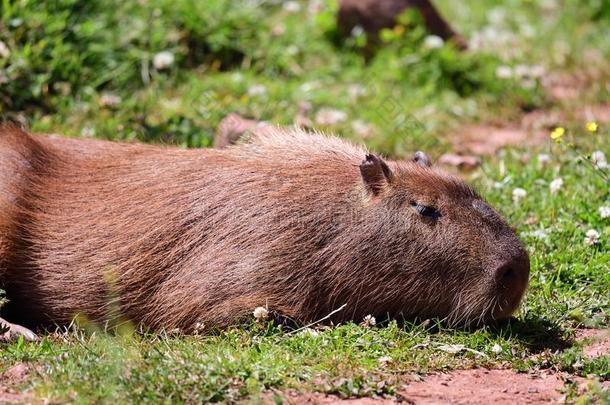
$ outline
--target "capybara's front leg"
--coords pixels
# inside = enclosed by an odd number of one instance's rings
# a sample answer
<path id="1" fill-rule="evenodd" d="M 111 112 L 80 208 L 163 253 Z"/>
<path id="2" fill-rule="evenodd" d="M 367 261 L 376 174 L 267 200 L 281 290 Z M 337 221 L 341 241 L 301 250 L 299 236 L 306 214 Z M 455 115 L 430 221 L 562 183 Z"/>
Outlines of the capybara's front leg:
<path id="1" fill-rule="evenodd" d="M 27 341 L 36 341 L 38 338 L 33 332 L 26 328 L 22 326 L 15 324 L 10 323 L 0 317 L 0 341 L 8 342 L 11 341 L 16 341 L 21 335 Z"/>

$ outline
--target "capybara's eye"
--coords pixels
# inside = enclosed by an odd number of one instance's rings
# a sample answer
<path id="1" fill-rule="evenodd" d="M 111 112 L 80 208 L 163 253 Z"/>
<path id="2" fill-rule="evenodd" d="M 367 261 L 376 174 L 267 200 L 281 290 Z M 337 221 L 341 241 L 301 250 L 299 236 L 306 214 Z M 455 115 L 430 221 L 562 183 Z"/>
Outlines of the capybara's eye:
<path id="1" fill-rule="evenodd" d="M 440 213 L 436 208 L 419 204 L 417 202 L 413 201 L 412 200 L 411 204 L 419 214 L 427 218 L 436 219 L 440 217 Z"/>

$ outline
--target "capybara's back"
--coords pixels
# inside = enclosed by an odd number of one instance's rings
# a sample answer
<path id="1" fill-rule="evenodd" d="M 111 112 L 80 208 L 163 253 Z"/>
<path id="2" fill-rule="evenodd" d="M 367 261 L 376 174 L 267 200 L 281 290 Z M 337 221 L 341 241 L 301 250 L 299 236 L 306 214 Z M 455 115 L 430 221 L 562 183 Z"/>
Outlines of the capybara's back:
<path id="1" fill-rule="evenodd" d="M 258 305 L 301 323 L 316 320 L 346 303 L 345 309 L 332 316 L 334 321 L 359 320 L 366 315 L 446 318 L 453 323 L 469 323 L 510 316 L 526 288 L 529 265 L 526 251 L 503 219 L 463 182 L 426 165 L 426 159 L 404 162 L 385 161 L 361 148 L 332 137 L 269 127 L 249 142 L 223 150 L 196 150 L 28 135 L 18 129 L 0 129 L 0 281 L 10 301 L 2 313 L 9 320 L 31 326 L 65 324 L 78 314 L 99 322 L 119 316 L 155 329 L 179 327 L 188 332 L 198 323 L 212 329 L 241 322 Z"/>

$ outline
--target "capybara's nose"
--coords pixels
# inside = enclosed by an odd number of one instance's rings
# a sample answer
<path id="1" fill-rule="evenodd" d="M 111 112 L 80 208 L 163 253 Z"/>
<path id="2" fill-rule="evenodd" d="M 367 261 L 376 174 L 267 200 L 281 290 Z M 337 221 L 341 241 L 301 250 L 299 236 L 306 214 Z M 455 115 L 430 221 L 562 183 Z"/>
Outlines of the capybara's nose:
<path id="1" fill-rule="evenodd" d="M 529 258 L 526 253 L 522 253 L 507 260 L 498 267 L 495 272 L 495 277 L 500 286 L 509 287 L 517 287 L 521 285 L 525 288 L 526 287 L 530 269 Z"/>
<path id="2" fill-rule="evenodd" d="M 511 315 L 517 307 L 527 287 L 530 267 L 529 258 L 527 253 L 523 252 L 505 261 L 495 269 L 494 276 L 499 296 L 497 312 L 493 316 L 499 319 L 505 318 Z"/>

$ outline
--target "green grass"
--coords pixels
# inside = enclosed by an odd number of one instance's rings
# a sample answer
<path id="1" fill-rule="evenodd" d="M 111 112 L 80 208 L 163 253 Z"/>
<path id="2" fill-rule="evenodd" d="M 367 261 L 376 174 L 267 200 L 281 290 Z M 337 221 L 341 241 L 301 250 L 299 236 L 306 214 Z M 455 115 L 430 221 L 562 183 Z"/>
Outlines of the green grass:
<path id="1" fill-rule="evenodd" d="M 18 362 L 30 362 L 36 371 L 19 387 L 50 401 L 99 402 L 185 402 L 254 400 L 270 389 L 330 392 L 342 396 L 394 395 L 404 375 L 466 367 L 507 365 L 523 372 L 533 367 L 551 368 L 600 379 L 610 379 L 610 356 L 586 359 L 579 344 L 571 345 L 577 327 L 610 327 L 610 218 L 601 218 L 599 207 L 610 206 L 609 181 L 586 160 L 597 149 L 610 156 L 610 127 L 603 123 L 595 134 L 586 131 L 577 110 L 609 99 L 610 9 L 601 1 L 475 0 L 465 6 L 445 0 L 436 2 L 468 39 L 481 38 L 480 46 L 463 55 L 449 46 L 432 50 L 423 46 L 425 34 L 411 15 L 404 23 L 408 29 L 384 32 L 385 45 L 368 64 L 360 53 L 361 37 L 337 43 L 333 1 L 323 2 L 323 8 L 311 15 L 305 2 L 296 14 L 271 1 L 255 2 L 165 0 L 84 2 L 75 0 L 44 2 L 4 0 L 1 4 L 0 39 L 10 51 L 8 57 L 0 55 L 0 113 L 11 119 L 25 119 L 34 130 L 80 136 L 178 144 L 187 147 L 208 146 L 220 119 L 233 110 L 257 119 L 290 125 L 301 101 L 312 103 L 311 119 L 324 107 L 346 112 L 346 120 L 320 127 L 398 158 L 419 148 L 437 156 L 448 150 L 454 129 L 472 122 L 510 123 L 531 109 L 561 112 L 560 119 L 546 126 L 560 125 L 568 129 L 562 146 L 551 142 L 532 148 L 506 150 L 485 160 L 469 177 L 483 195 L 507 217 L 529 248 L 532 264 L 529 292 L 514 322 L 471 331 L 449 330 L 433 320 L 401 326 L 393 322 L 372 328 L 351 324 L 294 334 L 275 326 L 255 324 L 207 336 L 148 335 L 105 332 L 88 327 L 69 334 L 45 336 L 41 342 L 6 344 L 0 351 L 0 372 Z M 552 99 L 543 83 L 555 74 L 580 78 L 578 98 L 562 102 Z M 539 65 L 546 69 L 539 78 L 497 78 L 499 68 Z M 171 51 L 176 59 L 168 69 L 155 69 L 152 60 L 160 51 Z M 583 241 L 589 228 L 600 232 L 600 242 L 592 247 Z M 513 188 L 524 188 L 528 195 L 517 204 L 511 199 Z M 560 176 L 565 183 L 556 195 L 550 192 L 549 183 Z M 116 106 L 101 103 L 108 93 L 120 97 Z M 368 135 L 354 130 L 356 120 L 372 128 Z M 568 382 L 565 389 L 574 400 L 579 394 Z M 551 161 L 543 166 L 538 156 L 549 153 Z M 593 386 L 587 395 L 606 396 Z"/>

